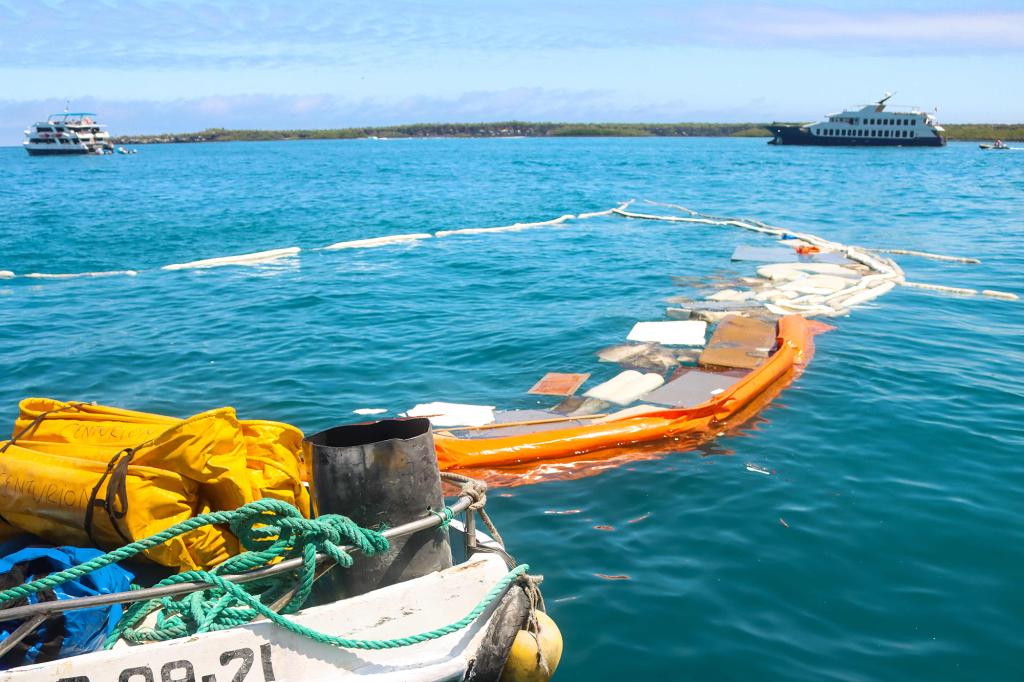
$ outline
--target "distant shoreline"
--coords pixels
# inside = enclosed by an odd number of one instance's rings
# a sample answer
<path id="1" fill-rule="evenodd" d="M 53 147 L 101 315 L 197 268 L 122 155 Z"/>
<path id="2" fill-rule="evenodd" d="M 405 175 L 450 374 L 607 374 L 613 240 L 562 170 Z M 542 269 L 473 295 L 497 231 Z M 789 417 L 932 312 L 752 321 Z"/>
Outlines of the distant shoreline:
<path id="1" fill-rule="evenodd" d="M 275 141 L 375 138 L 390 139 L 415 138 L 496 138 L 533 137 L 771 137 L 765 123 L 678 123 L 656 124 L 624 123 L 535 123 L 511 121 L 491 123 L 420 124 L 377 127 L 295 130 L 234 130 L 214 128 L 196 132 L 117 136 L 111 139 L 114 144 L 147 144 L 249 141 Z M 1024 141 L 1024 124 L 944 124 L 950 141 L 980 141 L 997 139 Z"/>

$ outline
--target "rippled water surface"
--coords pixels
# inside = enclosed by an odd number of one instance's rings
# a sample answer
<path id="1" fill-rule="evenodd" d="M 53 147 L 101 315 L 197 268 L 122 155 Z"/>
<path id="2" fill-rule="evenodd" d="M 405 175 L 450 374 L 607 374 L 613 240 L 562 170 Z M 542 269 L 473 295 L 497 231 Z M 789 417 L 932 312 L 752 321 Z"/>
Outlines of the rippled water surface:
<path id="1" fill-rule="evenodd" d="M 30 395 L 86 400 L 182 415 L 229 403 L 245 416 L 288 420 L 309 432 L 354 419 L 353 408 L 401 409 L 436 399 L 526 408 L 539 403 L 524 391 L 546 371 L 586 371 L 603 380 L 616 370 L 596 363 L 594 350 L 623 339 L 635 320 L 662 318 L 665 298 L 678 293 L 669 276 L 729 272 L 732 246 L 762 241 L 739 231 L 603 218 L 530 231 L 433 239 L 410 245 L 331 252 L 306 250 L 342 240 L 539 220 L 607 208 L 632 197 L 679 203 L 710 213 L 747 216 L 850 243 L 975 256 L 983 265 L 958 265 L 898 257 L 911 280 L 1024 293 L 1024 153 L 987 154 L 966 143 L 935 150 L 774 148 L 757 139 L 505 139 L 310 142 L 152 146 L 131 157 L 29 160 L 21 149 L 0 149 L 0 271 L 56 273 L 136 269 L 137 277 L 0 281 L 0 413 L 13 422 L 18 399 Z M 835 322 L 804 375 L 754 421 L 700 449 L 608 470 L 588 478 L 509 488 L 491 494 L 491 510 L 515 554 L 545 576 L 545 595 L 567 643 L 559 679 L 619 679 L 656 674 L 666 679 L 777 680 L 1021 680 L 1024 546 L 1024 304 L 977 298 L 955 298 L 901 288 Z M 164 272 L 161 265 L 289 246 L 303 247 L 301 255 L 267 266 Z M 745 469 L 749 462 L 772 470 L 770 477 Z"/>

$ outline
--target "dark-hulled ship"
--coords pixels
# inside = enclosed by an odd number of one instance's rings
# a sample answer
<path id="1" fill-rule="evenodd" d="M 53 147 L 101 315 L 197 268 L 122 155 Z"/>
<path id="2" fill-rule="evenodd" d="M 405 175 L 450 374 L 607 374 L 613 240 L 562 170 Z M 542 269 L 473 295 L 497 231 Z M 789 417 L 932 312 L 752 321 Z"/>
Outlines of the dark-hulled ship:
<path id="1" fill-rule="evenodd" d="M 800 125 L 772 124 L 769 128 L 775 137 L 768 144 L 785 145 L 858 146 L 939 147 L 946 144 L 945 130 L 938 124 L 934 116 L 915 107 L 887 110 L 887 102 L 893 96 L 888 93 L 877 103 L 828 115 L 825 121 Z"/>

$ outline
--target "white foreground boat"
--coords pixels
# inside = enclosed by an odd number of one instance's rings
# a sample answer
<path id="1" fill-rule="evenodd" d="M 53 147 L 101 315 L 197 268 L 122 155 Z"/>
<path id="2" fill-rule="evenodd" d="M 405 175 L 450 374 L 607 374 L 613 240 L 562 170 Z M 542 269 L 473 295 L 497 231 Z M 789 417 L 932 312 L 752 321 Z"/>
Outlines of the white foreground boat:
<path id="1" fill-rule="evenodd" d="M 425 533 L 438 533 L 442 524 L 462 537 L 465 559 L 449 567 L 347 598 L 308 607 L 285 617 L 275 613 L 294 595 L 299 583 L 280 601 L 268 605 L 270 614 L 282 623 L 260 618 L 247 624 L 160 641 L 132 644 L 120 638 L 110 649 L 12 668 L 0 673 L 0 682 L 273 682 L 291 680 L 334 682 L 342 680 L 441 682 L 498 680 L 506 668 L 529 673 L 513 680 L 547 680 L 557 666 L 562 644 L 557 628 L 543 613 L 539 590 L 496 540 L 475 529 L 476 514 L 493 529 L 480 504 L 483 495 L 463 490 L 445 514 L 433 513 L 383 532 L 395 548 Z M 189 593 L 212 586 L 208 583 L 189 582 L 113 594 L 46 601 L 0 609 L 0 620 L 23 623 L 0 645 L 1 656 L 48 619 L 61 618 L 67 611 Z M 305 565 L 302 558 L 293 558 L 246 573 L 220 576 L 233 584 L 293 575 Z M 335 567 L 325 554 L 318 554 L 318 576 L 349 569 Z M 145 617 L 137 631 L 159 630 L 158 609 Z M 465 524 L 453 517 L 465 511 Z M 359 551 L 348 545 L 344 552 Z"/>
<path id="2" fill-rule="evenodd" d="M 348 649 L 316 642 L 266 621 L 181 639 L 136 646 L 119 643 L 113 649 L 0 672 L 1 682 L 50 681 L 81 682 L 228 681 L 271 682 L 289 680 L 318 681 L 358 680 L 401 681 L 428 681 L 485 679 L 471 676 L 486 648 L 489 633 L 494 639 L 501 619 L 494 616 L 510 603 L 498 598 L 467 627 L 437 638 L 403 647 L 375 650 Z M 480 554 L 452 568 L 352 598 L 306 609 L 290 617 L 295 623 L 344 638 L 381 640 L 401 638 L 446 626 L 469 613 L 508 572 L 505 561 L 497 554 Z"/>

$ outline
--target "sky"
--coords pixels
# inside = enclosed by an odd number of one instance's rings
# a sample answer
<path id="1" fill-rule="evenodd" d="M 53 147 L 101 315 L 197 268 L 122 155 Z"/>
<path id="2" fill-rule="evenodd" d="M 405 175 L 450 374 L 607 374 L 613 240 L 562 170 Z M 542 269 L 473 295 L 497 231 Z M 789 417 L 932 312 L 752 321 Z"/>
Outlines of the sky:
<path id="1" fill-rule="evenodd" d="M 114 134 L 181 132 L 208 128 L 322 128 L 426 122 L 531 121 L 630 122 L 818 120 L 824 114 L 878 99 L 886 91 L 897 92 L 892 102 L 936 109 L 944 122 L 1024 122 L 1024 0 L 857 0 L 804 0 L 692 2 L 687 0 L 451 0 L 350 3 L 343 0 L 219 0 L 0 0 L 0 144 L 18 144 L 27 125 L 65 107 L 97 112 Z"/>

